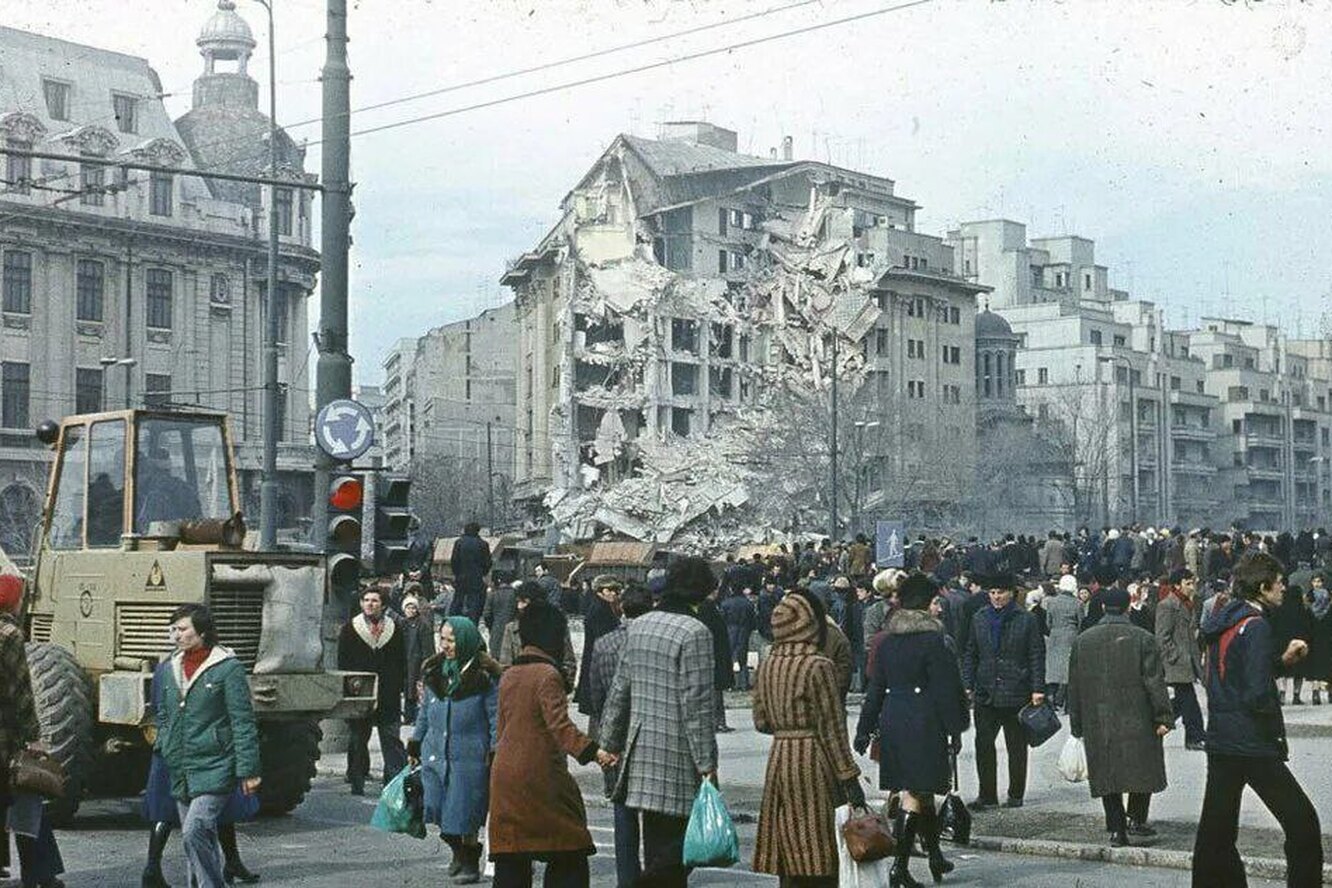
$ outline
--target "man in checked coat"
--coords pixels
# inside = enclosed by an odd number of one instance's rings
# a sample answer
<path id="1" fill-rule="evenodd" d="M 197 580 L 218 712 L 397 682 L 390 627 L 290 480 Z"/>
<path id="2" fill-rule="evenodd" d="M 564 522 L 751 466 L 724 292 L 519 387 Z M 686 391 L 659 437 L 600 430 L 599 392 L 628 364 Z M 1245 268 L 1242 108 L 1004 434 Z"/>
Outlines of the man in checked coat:
<path id="1" fill-rule="evenodd" d="M 624 651 L 601 716 L 601 748 L 620 755 L 620 776 L 611 799 L 641 816 L 644 859 L 642 884 L 685 887 L 689 871 L 682 865 L 684 835 L 694 799 L 702 779 L 715 778 L 717 764 L 713 696 L 715 679 L 712 634 L 695 615 L 696 607 L 715 589 L 716 581 L 706 560 L 688 556 L 672 562 L 666 572 L 661 600 L 656 609 L 634 620 L 628 627 Z"/>

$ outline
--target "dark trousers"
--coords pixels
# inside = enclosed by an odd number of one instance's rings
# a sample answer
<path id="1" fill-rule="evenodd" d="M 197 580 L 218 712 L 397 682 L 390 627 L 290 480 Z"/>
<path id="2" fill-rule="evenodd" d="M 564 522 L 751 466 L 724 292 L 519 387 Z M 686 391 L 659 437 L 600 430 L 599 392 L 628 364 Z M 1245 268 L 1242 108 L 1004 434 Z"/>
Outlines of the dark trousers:
<path id="1" fill-rule="evenodd" d="M 749 644 L 749 635 L 747 634 L 742 637 L 734 636 L 730 637 L 730 650 L 733 664 L 737 667 L 736 689 L 742 691 L 748 691 L 750 687 L 750 672 L 748 664 Z"/>
<path id="2" fill-rule="evenodd" d="M 1194 849 L 1192 883 L 1195 888 L 1243 888 L 1247 883 L 1243 864 L 1236 847 L 1241 800 L 1245 786 L 1250 786 L 1283 828 L 1287 866 L 1287 885 L 1291 888 L 1311 888 L 1321 885 L 1323 856 L 1317 812 L 1284 762 L 1277 759 L 1213 754 L 1209 751 L 1206 786 Z"/>
<path id="3" fill-rule="evenodd" d="M 1067 685 L 1060 683 L 1048 683 L 1046 687 L 1046 695 L 1052 707 L 1061 711 L 1065 706 Z"/>
<path id="4" fill-rule="evenodd" d="M 397 712 L 379 713 L 370 718 L 349 720 L 348 776 L 351 781 L 364 781 L 370 774 L 371 764 L 368 746 L 372 731 L 378 730 L 383 762 L 383 781 L 386 785 L 406 764 L 406 752 L 400 737 L 401 723 Z"/>
<path id="5" fill-rule="evenodd" d="M 636 883 L 636 888 L 686 888 L 689 871 L 683 864 L 683 850 L 687 819 L 643 810 L 641 816 L 644 853 L 644 871 Z"/>
<path id="6" fill-rule="evenodd" d="M 997 766 L 995 741 L 1002 728 L 1007 753 L 1008 765 L 1008 798 L 1021 800 L 1025 793 L 1028 750 L 1025 733 L 1018 718 L 1019 707 L 995 707 L 978 704 L 975 708 L 975 750 L 980 799 L 997 800 Z"/>
<path id="7" fill-rule="evenodd" d="M 1203 719 L 1193 683 L 1188 683 L 1173 683 L 1169 685 L 1172 691 L 1172 707 L 1175 717 L 1183 721 L 1186 745 L 1203 742 L 1205 734 Z"/>
<path id="8" fill-rule="evenodd" d="M 64 872 L 64 864 L 45 807 L 43 807 L 41 823 L 36 838 L 15 834 L 22 888 L 31 888 L 54 879 Z M 8 799 L 0 796 L 0 824 L 5 823 L 8 812 Z M 9 866 L 8 832 L 4 832 L 4 865 Z"/>
<path id="9" fill-rule="evenodd" d="M 545 888 L 587 888 L 590 882 L 588 857 L 581 853 L 559 853 L 548 855 L 542 883 Z M 529 888 L 533 883 L 533 864 L 536 858 L 530 855 L 506 854 L 495 857 L 495 873 L 492 884 L 496 888 Z"/>
<path id="10" fill-rule="evenodd" d="M 639 812 L 616 802 L 613 807 L 614 815 L 614 836 L 617 882 L 618 888 L 631 888 L 642 874 L 641 853 L 641 834 Z"/>
<path id="11" fill-rule="evenodd" d="M 727 726 L 725 701 L 723 691 L 719 689 L 714 689 L 714 708 L 715 726 L 718 728 L 723 728 Z"/>
<path id="12" fill-rule="evenodd" d="M 779 888 L 837 888 L 838 879 L 836 876 L 824 877 L 796 876 L 780 876 L 779 881 Z"/>
<path id="13" fill-rule="evenodd" d="M 1119 794 L 1112 794 L 1101 797 L 1105 814 L 1107 832 L 1117 832 L 1127 829 L 1129 819 L 1138 824 L 1144 824 L 1148 817 L 1151 795 L 1147 793 L 1128 793 L 1127 817 L 1123 796 Z"/>

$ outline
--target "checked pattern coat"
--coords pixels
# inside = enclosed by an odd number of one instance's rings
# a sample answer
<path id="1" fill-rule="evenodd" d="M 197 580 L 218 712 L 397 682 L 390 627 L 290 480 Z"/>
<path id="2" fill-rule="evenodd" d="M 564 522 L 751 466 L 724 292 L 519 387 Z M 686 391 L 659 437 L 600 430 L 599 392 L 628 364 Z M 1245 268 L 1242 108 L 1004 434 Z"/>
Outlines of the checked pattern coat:
<path id="1" fill-rule="evenodd" d="M 629 623 L 624 650 L 602 713 L 601 746 L 621 755 L 620 774 L 613 798 L 634 809 L 683 818 L 689 817 L 702 773 L 715 770 L 717 762 L 713 701 L 714 684 L 713 639 L 706 625 L 690 614 L 656 610 Z"/>
<path id="2" fill-rule="evenodd" d="M 8 765 L 14 755 L 28 743 L 39 739 L 40 731 L 25 649 L 24 637 L 13 615 L 0 613 L 0 782 L 0 787 L 8 788 Z M 0 795 L 5 794 L 5 789 L 0 789 Z"/>

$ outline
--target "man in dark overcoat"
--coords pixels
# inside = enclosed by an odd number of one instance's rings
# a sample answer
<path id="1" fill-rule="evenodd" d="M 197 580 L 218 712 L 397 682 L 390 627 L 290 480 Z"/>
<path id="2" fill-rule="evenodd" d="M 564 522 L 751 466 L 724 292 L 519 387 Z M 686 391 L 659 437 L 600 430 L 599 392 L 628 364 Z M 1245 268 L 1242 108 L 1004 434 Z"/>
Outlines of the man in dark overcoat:
<path id="1" fill-rule="evenodd" d="M 1131 623 L 1125 614 L 1129 595 L 1116 587 L 1103 596 L 1104 617 L 1075 640 L 1070 657 L 1067 706 L 1072 736 L 1084 738 L 1091 795 L 1102 799 L 1111 846 L 1122 847 L 1128 843 L 1127 833 L 1146 836 L 1155 834 L 1146 824 L 1151 795 L 1167 787 L 1162 739 L 1173 727 L 1174 719 L 1157 641 L 1151 633 Z M 1127 818 L 1122 795 L 1128 793 Z"/>
<path id="2" fill-rule="evenodd" d="M 363 795 L 365 782 L 370 770 L 369 741 L 372 731 L 378 731 L 383 758 L 383 781 L 385 785 L 406 765 L 406 752 L 400 737 L 401 704 L 407 669 L 405 635 L 385 612 L 382 593 L 371 585 L 362 591 L 360 601 L 361 611 L 341 628 L 338 644 L 338 668 L 342 670 L 377 673 L 378 679 L 376 710 L 369 717 L 349 721 L 348 778 L 354 795 Z"/>
<path id="3" fill-rule="evenodd" d="M 977 579 L 987 591 L 989 603 L 974 615 L 963 653 L 963 683 L 975 707 L 975 747 L 979 792 L 973 807 L 981 809 L 997 805 L 997 767 L 995 741 L 1000 730 L 1004 731 L 1009 777 L 1007 808 L 1022 807 L 1025 793 L 1028 752 L 1026 734 L 1017 715 L 1026 704 L 1038 705 L 1045 700 L 1045 664 L 1044 639 L 1034 615 L 1015 604 L 1016 579 L 1006 572 Z"/>
<path id="4" fill-rule="evenodd" d="M 463 535 L 455 541 L 450 558 L 450 568 L 453 575 L 455 591 L 451 607 L 451 615 L 462 615 L 479 624 L 485 601 L 486 579 L 492 567 L 492 557 L 489 544 L 480 538 L 480 525 L 472 521 L 465 526 Z"/>

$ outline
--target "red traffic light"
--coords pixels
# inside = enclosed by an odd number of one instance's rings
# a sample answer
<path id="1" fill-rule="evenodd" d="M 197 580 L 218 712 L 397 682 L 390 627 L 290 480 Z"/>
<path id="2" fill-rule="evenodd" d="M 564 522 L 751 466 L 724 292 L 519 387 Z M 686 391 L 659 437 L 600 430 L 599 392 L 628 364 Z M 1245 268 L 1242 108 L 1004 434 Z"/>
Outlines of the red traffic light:
<path id="1" fill-rule="evenodd" d="M 329 503 L 332 508 L 342 511 L 349 511 L 360 507 L 363 500 L 363 486 L 361 480 L 355 477 L 348 476 L 335 479 L 332 483 L 329 496 Z"/>

